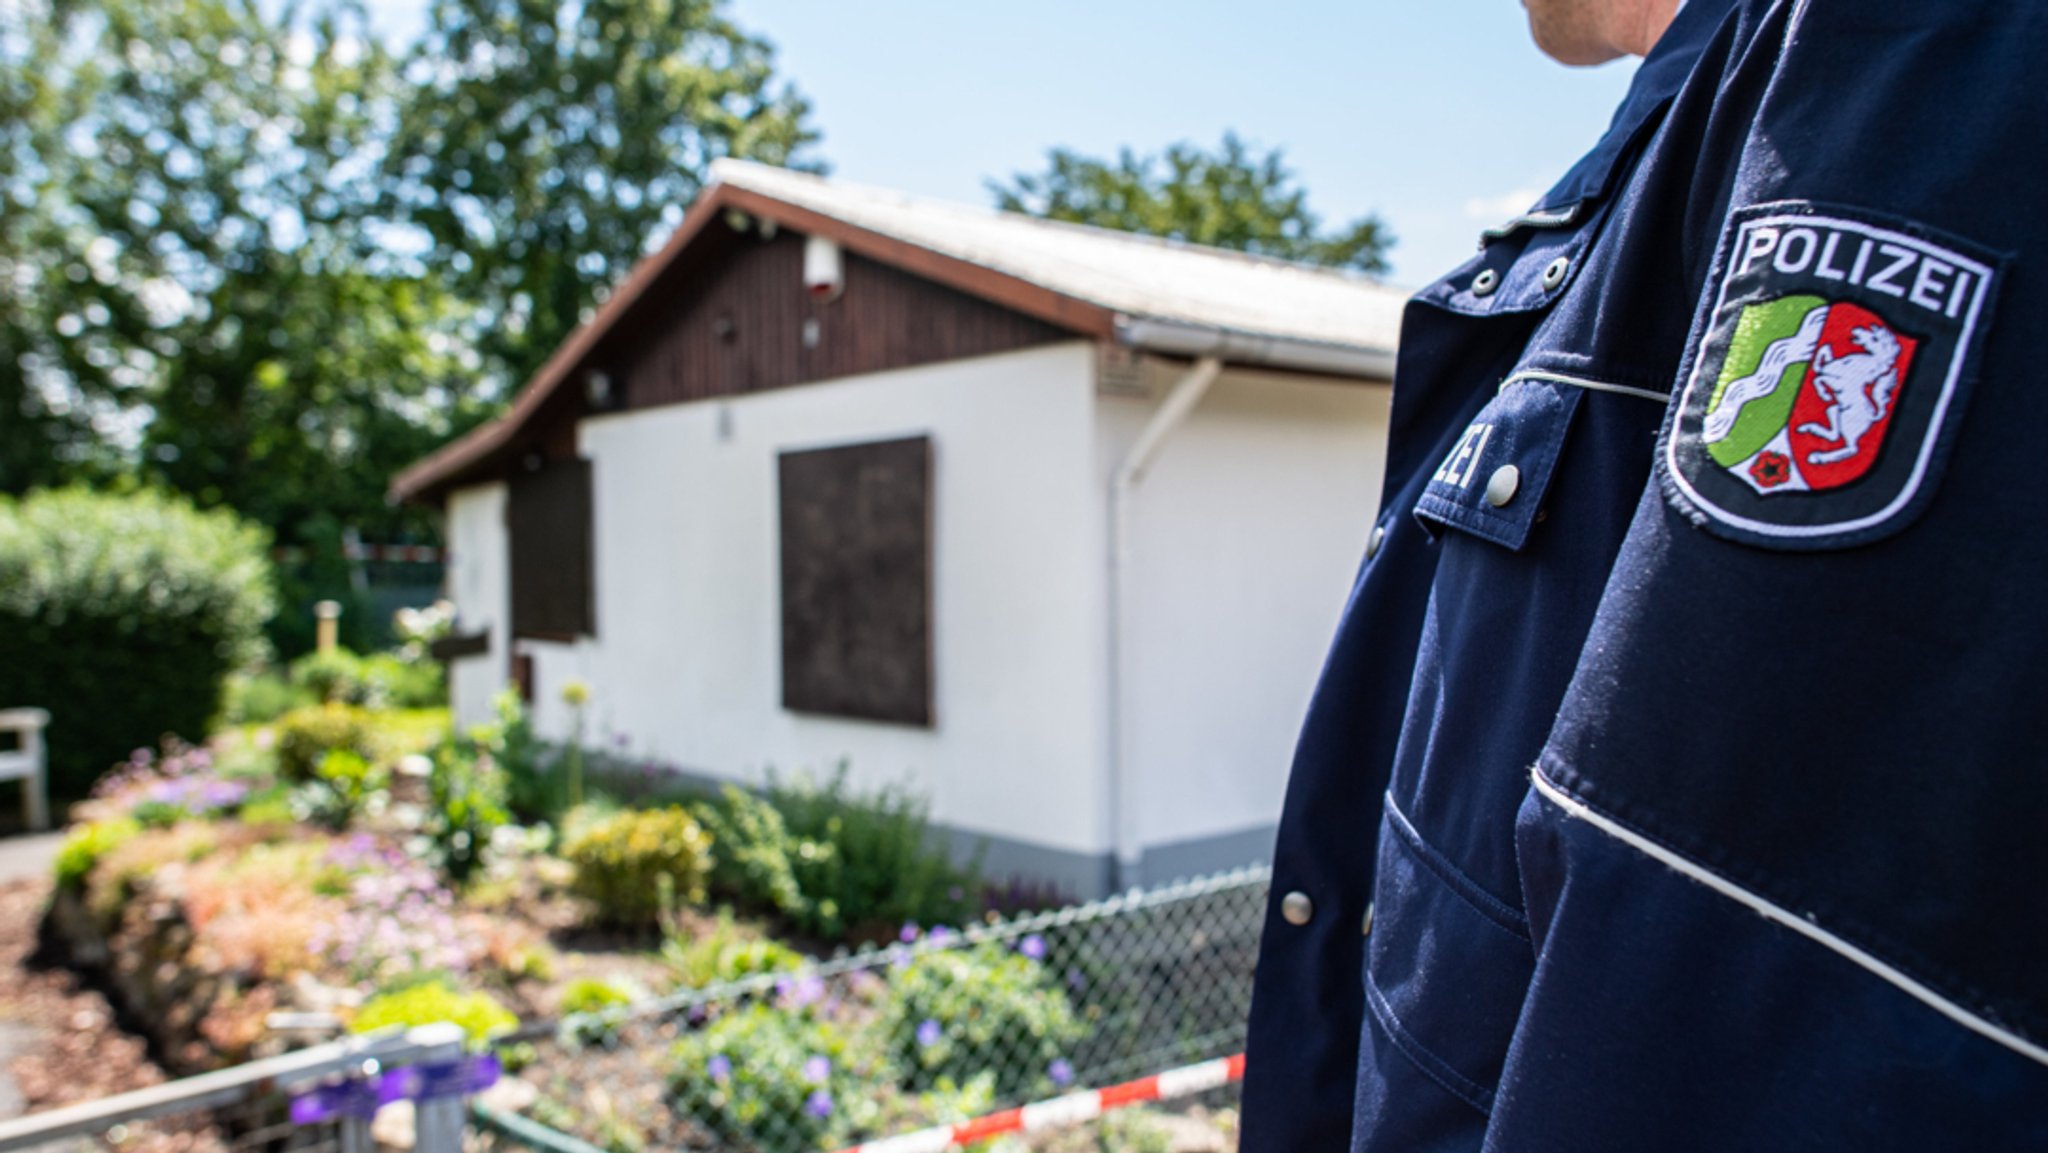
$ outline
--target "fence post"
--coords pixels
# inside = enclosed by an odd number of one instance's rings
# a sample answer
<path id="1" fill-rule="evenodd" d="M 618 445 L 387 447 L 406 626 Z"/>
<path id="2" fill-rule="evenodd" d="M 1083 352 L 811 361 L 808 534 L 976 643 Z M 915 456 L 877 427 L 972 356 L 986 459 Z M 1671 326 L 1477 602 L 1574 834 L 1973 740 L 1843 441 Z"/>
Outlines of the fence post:
<path id="1" fill-rule="evenodd" d="M 333 600 L 323 600 L 316 603 L 314 610 L 316 621 L 316 652 L 325 653 L 333 651 L 338 645 L 338 622 L 343 610 L 340 603 Z"/>
<path id="2" fill-rule="evenodd" d="M 417 1102 L 415 1117 L 415 1153 L 461 1153 L 465 1113 L 463 1096 L 452 1094 L 424 1097 Z M 447 1066 L 460 1061 L 465 1053 L 465 1033 L 461 1027 L 452 1023 L 442 1022 L 412 1028 L 406 1038 L 416 1050 L 415 1061 L 423 1066 Z"/>

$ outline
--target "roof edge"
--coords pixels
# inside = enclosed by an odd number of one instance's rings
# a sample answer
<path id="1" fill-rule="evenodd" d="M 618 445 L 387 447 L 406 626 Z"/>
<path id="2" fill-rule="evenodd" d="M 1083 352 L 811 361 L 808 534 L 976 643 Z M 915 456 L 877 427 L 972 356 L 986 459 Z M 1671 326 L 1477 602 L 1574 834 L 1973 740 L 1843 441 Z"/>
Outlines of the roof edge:
<path id="1" fill-rule="evenodd" d="M 1119 343 L 1145 351 L 1185 358 L 1213 356 L 1231 364 L 1255 366 L 1390 382 L 1394 376 L 1395 354 L 1391 349 L 1342 345 L 1226 329 L 1157 318 L 1119 316 L 1114 334 Z"/>

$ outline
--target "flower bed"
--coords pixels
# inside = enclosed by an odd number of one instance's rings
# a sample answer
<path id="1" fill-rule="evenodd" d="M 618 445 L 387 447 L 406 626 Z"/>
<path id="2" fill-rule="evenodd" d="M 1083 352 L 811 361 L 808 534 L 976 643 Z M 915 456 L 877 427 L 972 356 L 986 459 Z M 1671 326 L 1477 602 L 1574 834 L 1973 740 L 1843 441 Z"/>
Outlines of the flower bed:
<path id="1" fill-rule="evenodd" d="M 221 734 L 209 747 L 140 752 L 102 781 L 60 856 L 47 926 L 80 967 L 92 970 L 178 1073 L 213 1069 L 350 1029 L 454 1019 L 538 1091 L 531 1116 L 623 1153 L 653 1148 L 822 1148 L 1050 1094 L 1112 1067 L 1096 1032 L 1110 1003 L 1096 996 L 1130 957 L 1060 954 L 1037 932 L 999 939 L 915 926 L 917 921 L 975 922 L 1048 897 L 1025 886 L 995 890 L 930 848 L 923 803 L 900 790 L 859 796 L 841 773 L 704 798 L 664 789 L 656 772 L 622 773 L 618 756 L 546 746 L 508 697 L 498 724 L 458 735 L 421 723 L 427 715 L 328 701 Z M 757 994 L 650 1021 L 643 1006 L 731 981 L 753 981 Z M 899 936 L 912 947 L 894 964 L 819 960 Z M 556 1039 L 544 1023 L 570 1016 Z"/>

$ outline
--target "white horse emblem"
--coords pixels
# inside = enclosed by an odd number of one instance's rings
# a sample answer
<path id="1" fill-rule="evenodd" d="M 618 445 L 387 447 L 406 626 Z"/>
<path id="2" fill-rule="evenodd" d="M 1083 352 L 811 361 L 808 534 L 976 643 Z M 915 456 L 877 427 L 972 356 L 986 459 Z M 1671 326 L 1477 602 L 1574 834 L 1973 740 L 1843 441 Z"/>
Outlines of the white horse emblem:
<path id="1" fill-rule="evenodd" d="M 1838 357 L 1825 345 L 1818 347 L 1812 360 L 1814 389 L 1826 404 L 1826 423 L 1810 422 L 1799 426 L 1798 431 L 1841 447 L 1807 454 L 1809 464 L 1832 464 L 1858 455 L 1862 438 L 1888 416 L 1899 384 L 1896 368 L 1901 350 L 1897 337 L 1886 327 L 1874 325 L 1852 329 L 1851 340 L 1864 351 Z"/>

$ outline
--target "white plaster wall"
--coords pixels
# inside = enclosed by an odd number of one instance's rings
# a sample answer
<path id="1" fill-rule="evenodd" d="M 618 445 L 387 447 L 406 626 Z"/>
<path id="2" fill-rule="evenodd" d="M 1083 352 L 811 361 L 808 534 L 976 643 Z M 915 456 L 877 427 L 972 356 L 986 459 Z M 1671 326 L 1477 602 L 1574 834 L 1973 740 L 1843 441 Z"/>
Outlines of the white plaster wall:
<path id="1" fill-rule="evenodd" d="M 487 653 L 454 661 L 449 668 L 451 709 L 459 727 L 482 723 L 491 719 L 491 698 L 507 681 L 509 630 L 508 554 L 505 521 L 507 486 L 499 482 L 456 489 L 446 501 L 446 537 L 449 549 L 445 590 L 457 609 L 456 632 L 465 634 L 487 628 L 491 639 Z"/>
<path id="2" fill-rule="evenodd" d="M 1168 440 L 1133 496 L 1124 647 L 1126 752 L 1136 795 L 1134 809 L 1140 847 L 1149 848 L 1254 829 L 1277 822 L 1298 729 L 1378 507 L 1391 389 L 1383 386 L 1231 371 L 1220 378 Z M 1150 399 L 1100 398 L 1097 476 L 1105 486 L 1117 462 L 1180 369 L 1152 364 Z"/>
<path id="3" fill-rule="evenodd" d="M 581 450 L 594 463 L 597 636 L 573 646 L 522 644 L 536 655 L 536 719 L 544 732 L 561 736 L 568 720 L 558 692 L 570 675 L 592 684 L 591 734 L 692 771 L 753 780 L 765 769 L 827 768 L 846 757 L 858 785 L 906 781 L 932 798 L 936 821 L 1072 851 L 1104 853 L 1099 776 L 1103 588 L 1100 504 L 1094 457 L 1093 349 L 1074 343 L 752 395 L 588 419 L 580 427 Z M 935 727 L 929 730 L 791 713 L 781 707 L 776 476 L 777 452 L 918 434 L 933 438 Z"/>

